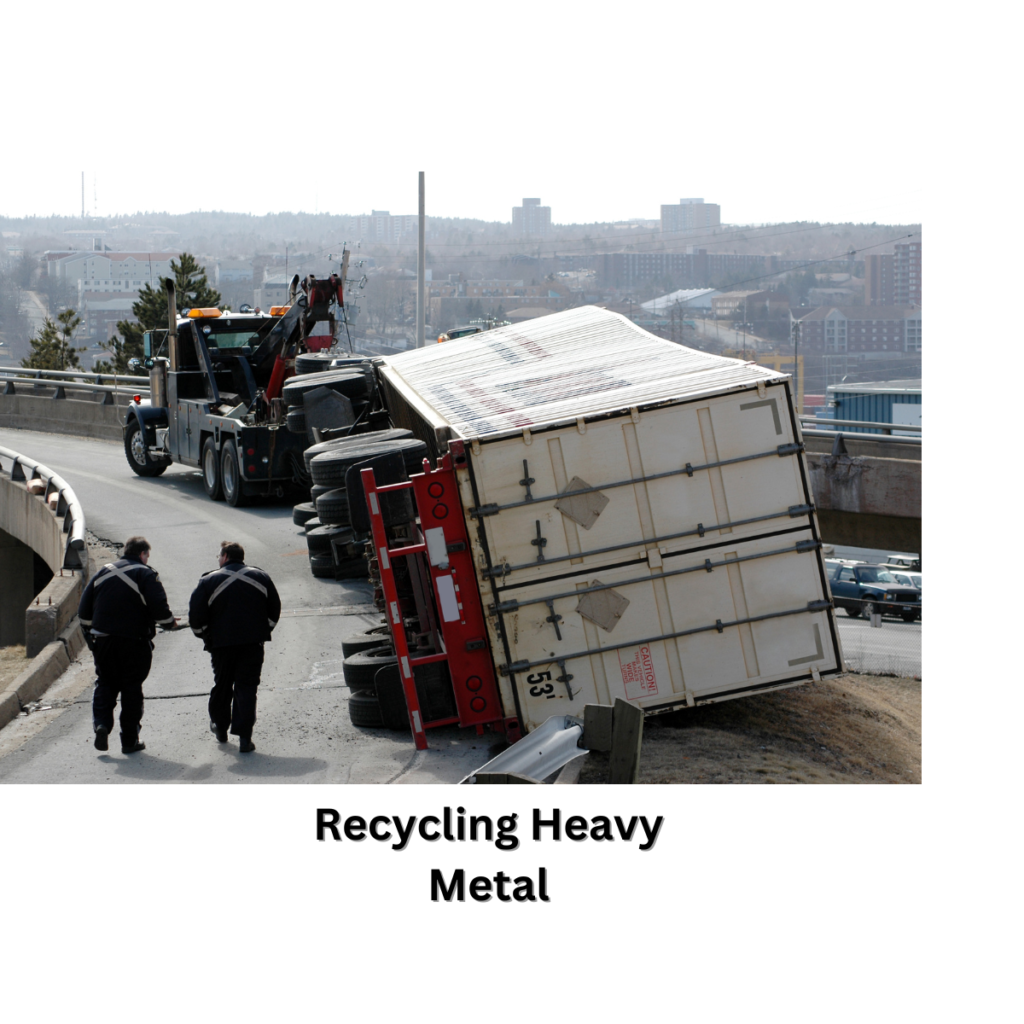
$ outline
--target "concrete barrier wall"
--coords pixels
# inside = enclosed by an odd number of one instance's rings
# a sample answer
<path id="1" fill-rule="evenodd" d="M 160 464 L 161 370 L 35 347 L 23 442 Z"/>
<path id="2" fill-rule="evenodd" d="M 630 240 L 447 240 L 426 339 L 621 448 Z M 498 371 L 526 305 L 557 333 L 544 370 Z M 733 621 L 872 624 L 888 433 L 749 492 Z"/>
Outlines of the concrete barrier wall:
<path id="1" fill-rule="evenodd" d="M 79 392 L 78 397 L 59 399 L 51 398 L 53 387 L 46 387 L 41 394 L 32 394 L 31 386 L 23 385 L 26 393 L 0 394 L 0 427 L 25 429 L 120 441 L 127 404 L 123 396 L 115 400 L 114 404 L 104 405 L 100 393 Z"/>
<path id="2" fill-rule="evenodd" d="M 65 515 L 55 515 L 43 496 L 31 494 L 26 483 L 11 480 L 6 473 L 0 476 L 0 530 L 35 551 L 49 566 L 55 577 L 25 608 L 25 626 L 24 639 L 27 657 L 33 658 L 67 631 L 74 618 L 88 572 L 88 559 L 80 570 L 64 568 L 67 539 L 64 529 Z M 6 588 L 0 579 L 0 587 Z"/>

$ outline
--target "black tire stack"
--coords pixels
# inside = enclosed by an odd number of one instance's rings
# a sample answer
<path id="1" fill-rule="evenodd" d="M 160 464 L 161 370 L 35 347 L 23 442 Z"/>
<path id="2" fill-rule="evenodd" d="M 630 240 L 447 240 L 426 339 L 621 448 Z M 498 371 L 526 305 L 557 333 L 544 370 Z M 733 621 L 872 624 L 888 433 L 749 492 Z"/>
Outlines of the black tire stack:
<path id="1" fill-rule="evenodd" d="M 348 397 L 351 402 L 356 418 L 365 417 L 373 397 L 372 367 L 366 362 L 366 371 L 355 366 L 317 372 L 304 372 L 288 379 L 282 389 L 282 395 L 287 407 L 286 421 L 289 431 L 303 435 L 307 432 L 305 410 L 303 400 L 306 393 L 320 387 L 325 387 Z M 296 359 L 310 358 L 311 353 Z"/>
<path id="2" fill-rule="evenodd" d="M 373 433 L 333 439 L 312 446 L 303 453 L 306 468 L 313 481 L 309 502 L 294 506 L 293 521 L 304 528 L 312 574 L 317 577 L 338 579 L 365 578 L 369 573 L 364 553 L 369 537 L 370 529 L 359 470 L 370 464 L 379 483 L 392 483 L 407 479 L 409 470 L 420 472 L 427 445 L 411 438 L 409 430 L 391 428 Z M 392 495 L 381 495 L 387 525 L 409 521 L 413 513 L 411 497 L 406 490 Z M 355 495 L 355 520 L 350 495 Z"/>

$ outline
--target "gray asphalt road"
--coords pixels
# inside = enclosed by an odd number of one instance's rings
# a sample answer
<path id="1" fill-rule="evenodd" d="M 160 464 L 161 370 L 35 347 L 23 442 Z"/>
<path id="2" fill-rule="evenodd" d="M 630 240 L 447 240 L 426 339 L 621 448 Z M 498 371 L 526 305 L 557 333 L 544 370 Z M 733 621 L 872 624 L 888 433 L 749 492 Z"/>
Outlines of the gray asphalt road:
<path id="1" fill-rule="evenodd" d="M 114 733 L 109 754 L 101 754 L 92 748 L 90 659 L 76 666 L 47 697 L 53 708 L 16 721 L 0 732 L 0 782 L 330 782 L 334 783 L 455 782 L 487 760 L 499 737 L 448 727 L 429 732 L 430 750 L 417 753 L 409 735 L 352 726 L 346 706 L 350 691 L 343 685 L 341 638 L 380 620 L 371 605 L 368 583 L 316 579 L 309 573 L 304 533 L 291 522 L 291 505 L 281 503 L 238 510 L 206 498 L 198 471 L 174 466 L 158 479 L 142 479 L 130 472 L 121 444 L 25 431 L 2 430 L 0 443 L 40 461 L 67 479 L 84 507 L 89 531 L 102 539 L 121 542 L 134 533 L 144 534 L 152 545 L 151 565 L 159 572 L 175 614 L 185 614 L 192 589 L 201 574 L 215 567 L 221 539 L 238 540 L 245 548 L 247 562 L 269 571 L 281 595 L 284 612 L 273 641 L 267 645 L 252 755 L 238 755 L 236 741 L 220 747 L 208 730 L 206 697 L 213 680 L 208 656 L 190 630 L 157 635 L 152 670 L 145 687 L 147 703 L 142 732 L 148 750 L 129 757 L 120 754 Z"/>
<path id="2" fill-rule="evenodd" d="M 915 675 L 920 676 L 922 672 L 922 622 L 905 623 L 895 619 L 883 618 L 881 628 L 874 628 L 865 618 L 848 618 L 843 611 L 838 611 L 837 616 L 844 658 L 849 669 L 858 672 L 890 672 L 908 676 Z"/>

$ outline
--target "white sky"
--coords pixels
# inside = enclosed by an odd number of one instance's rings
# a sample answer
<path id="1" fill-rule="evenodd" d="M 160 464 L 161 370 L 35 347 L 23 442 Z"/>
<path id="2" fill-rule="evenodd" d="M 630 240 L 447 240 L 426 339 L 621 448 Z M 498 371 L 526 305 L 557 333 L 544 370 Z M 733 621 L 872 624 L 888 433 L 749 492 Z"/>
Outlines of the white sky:
<path id="1" fill-rule="evenodd" d="M 524 196 L 539 197 L 557 224 L 659 217 L 660 205 L 697 197 L 721 205 L 725 223 L 773 223 L 798 220 L 903 224 L 922 222 L 923 171 L 427 171 L 427 215 L 508 221 Z M 200 209 L 260 214 L 296 211 L 353 214 L 387 209 L 392 214 L 417 213 L 417 171 L 86 171 L 85 211 L 103 216 L 154 211 L 186 213 Z M 42 215 L 79 216 L 82 208 L 81 171 L 0 171 L 0 215 L 11 217 Z"/>

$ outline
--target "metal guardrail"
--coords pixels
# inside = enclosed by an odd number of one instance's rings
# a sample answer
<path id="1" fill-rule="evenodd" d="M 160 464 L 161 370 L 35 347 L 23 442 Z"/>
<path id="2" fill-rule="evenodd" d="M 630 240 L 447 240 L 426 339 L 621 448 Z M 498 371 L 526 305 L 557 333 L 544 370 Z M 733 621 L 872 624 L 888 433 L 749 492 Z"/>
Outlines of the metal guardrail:
<path id="1" fill-rule="evenodd" d="M 860 441 L 922 446 L 922 441 L 921 437 L 903 436 L 896 436 L 889 434 L 853 433 L 836 430 L 826 430 L 802 429 L 803 438 L 826 438 L 834 440 L 841 439 L 859 443 Z"/>
<path id="2" fill-rule="evenodd" d="M 58 492 L 58 500 L 55 514 L 59 517 L 63 516 L 63 532 L 68 535 L 64 553 L 63 568 L 78 569 L 84 568 L 86 563 L 86 529 L 84 512 L 72 488 L 58 475 L 45 466 L 8 448 L 0 446 L 0 472 L 4 458 L 11 461 L 10 480 L 27 482 L 37 478 L 42 479 L 46 485 L 41 499 L 47 501 L 52 493 Z"/>
<path id="3" fill-rule="evenodd" d="M 881 429 L 887 434 L 891 434 L 892 430 L 907 431 L 920 433 L 923 427 L 916 425 L 909 425 L 868 421 L 830 419 L 832 418 L 801 415 L 797 418 L 803 423 L 812 423 L 824 425 L 846 426 L 873 429 Z"/>
<path id="4" fill-rule="evenodd" d="M 120 381 L 130 384 L 141 384 L 148 385 L 150 378 L 146 376 L 137 376 L 101 373 L 94 371 L 61 371 L 19 367 L 0 367 L 0 377 L 14 374 L 20 376 L 30 377 L 34 379 L 91 379 L 97 384 L 101 384 L 104 379 L 111 380 L 116 384 Z"/>
<path id="5" fill-rule="evenodd" d="M 150 395 L 148 383 L 145 387 L 135 386 L 127 387 L 79 382 L 52 380 L 7 376 L 0 375 L 1 394 L 18 394 L 16 386 L 21 386 L 23 390 L 30 390 L 34 392 L 45 386 L 53 387 L 52 399 L 66 399 L 66 390 L 102 393 L 105 397 L 103 404 L 110 405 L 114 403 L 114 396 Z"/>

